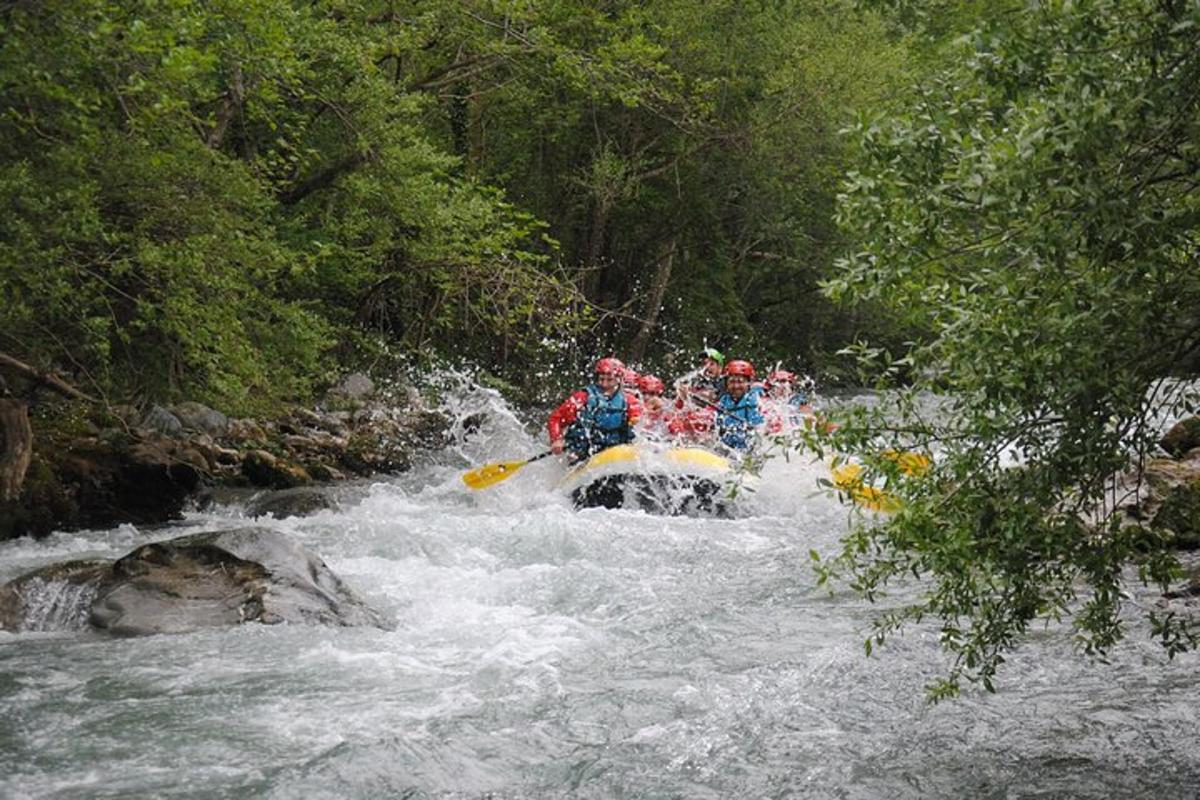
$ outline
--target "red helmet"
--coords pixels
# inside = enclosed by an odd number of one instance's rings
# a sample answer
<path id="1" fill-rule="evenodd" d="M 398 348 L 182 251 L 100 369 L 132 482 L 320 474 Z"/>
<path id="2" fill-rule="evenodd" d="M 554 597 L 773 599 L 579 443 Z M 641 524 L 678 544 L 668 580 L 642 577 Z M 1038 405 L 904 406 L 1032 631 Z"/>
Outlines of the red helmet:
<path id="1" fill-rule="evenodd" d="M 662 380 L 653 374 L 648 374 L 641 377 L 638 383 L 638 387 L 643 393 L 652 394 L 662 394 L 665 390 L 665 386 Z"/>
<path id="2" fill-rule="evenodd" d="M 623 384 L 630 387 L 638 387 L 640 377 L 636 370 L 630 367 L 626 367 L 623 374 Z"/>
<path id="3" fill-rule="evenodd" d="M 748 380 L 752 380 L 755 375 L 754 367 L 750 362 L 742 360 L 731 360 L 726 365 L 723 373 L 727 376 L 740 376 L 744 377 Z"/>
<path id="4" fill-rule="evenodd" d="M 796 377 L 794 373 L 784 370 L 774 370 L 768 376 L 766 382 L 768 386 L 778 383 L 796 384 Z"/>
<path id="5" fill-rule="evenodd" d="M 594 373 L 598 375 L 601 374 L 608 374 L 615 375 L 618 379 L 623 378 L 626 368 L 623 362 L 616 358 L 612 357 L 606 357 L 598 360 L 595 364 Z"/>

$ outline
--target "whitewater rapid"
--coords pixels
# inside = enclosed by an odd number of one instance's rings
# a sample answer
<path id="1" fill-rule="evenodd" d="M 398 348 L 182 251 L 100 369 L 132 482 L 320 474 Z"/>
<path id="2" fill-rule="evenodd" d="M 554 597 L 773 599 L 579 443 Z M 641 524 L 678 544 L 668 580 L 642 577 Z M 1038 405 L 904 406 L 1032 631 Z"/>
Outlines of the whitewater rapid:
<path id="1" fill-rule="evenodd" d="M 1087 660 L 1063 627 L 1040 628 L 1003 668 L 998 695 L 974 692 L 937 706 L 927 705 L 923 687 L 949 667 L 933 629 L 914 628 L 868 658 L 862 647 L 876 609 L 843 587 L 817 587 L 809 552 L 831 556 L 846 528 L 849 510 L 817 485 L 827 467 L 807 459 L 771 460 L 733 519 L 667 518 L 636 511 L 576 510 L 553 487 L 564 468 L 548 458 L 489 490 L 470 491 L 458 479 L 464 469 L 489 461 L 534 455 L 545 440 L 490 392 L 462 396 L 454 412 L 479 428 L 405 475 L 337 487 L 338 508 L 308 517 L 255 521 L 299 538 L 370 603 L 396 620 L 395 631 L 260 625 L 122 640 L 85 632 L 66 619 L 58 629 L 0 635 L 0 798 L 176 797 L 181 798 L 659 798 L 1196 797 L 1200 765 L 1196 653 L 1168 661 L 1138 622 L 1106 665 Z M 115 557 L 148 540 L 251 524 L 237 505 L 189 515 L 176 525 L 146 531 L 130 526 L 0 544 L 0 582 L 51 561 L 95 556 Z M 1128 600 L 1133 611 L 1156 600 L 1135 584 Z M 915 584 L 882 600 L 884 608 L 916 595 Z"/>

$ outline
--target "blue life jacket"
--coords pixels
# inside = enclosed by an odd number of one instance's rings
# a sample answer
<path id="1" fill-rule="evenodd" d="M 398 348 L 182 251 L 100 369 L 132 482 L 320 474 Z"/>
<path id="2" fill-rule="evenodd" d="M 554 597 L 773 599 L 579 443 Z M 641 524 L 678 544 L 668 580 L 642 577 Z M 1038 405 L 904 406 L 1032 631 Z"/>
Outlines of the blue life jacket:
<path id="1" fill-rule="evenodd" d="M 754 428 L 766 422 L 759 409 L 758 400 L 761 394 L 761 388 L 752 387 L 736 402 L 729 393 L 722 394 L 717 403 L 718 409 L 716 421 L 718 434 L 722 442 L 730 448 L 741 450 L 749 449 L 753 441 Z"/>
<path id="2" fill-rule="evenodd" d="M 627 404 L 624 392 L 619 389 L 610 397 L 606 397 L 598 385 L 592 384 L 585 388 L 588 395 L 587 404 L 580 409 L 577 418 L 565 431 L 564 438 L 567 447 L 580 456 L 588 456 L 612 446 L 633 441 L 634 435 L 628 423 Z"/>

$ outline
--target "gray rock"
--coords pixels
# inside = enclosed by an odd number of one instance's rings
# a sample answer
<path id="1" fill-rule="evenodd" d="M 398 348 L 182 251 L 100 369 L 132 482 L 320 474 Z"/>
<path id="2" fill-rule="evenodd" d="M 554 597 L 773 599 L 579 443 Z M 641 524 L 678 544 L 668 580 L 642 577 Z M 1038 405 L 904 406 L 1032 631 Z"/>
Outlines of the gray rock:
<path id="1" fill-rule="evenodd" d="M 344 378 L 340 384 L 332 392 L 352 400 L 361 400 L 375 393 L 375 385 L 369 377 L 361 373 L 352 373 Z"/>
<path id="2" fill-rule="evenodd" d="M 184 428 L 219 437 L 224 435 L 229 430 L 230 424 L 229 418 L 224 414 L 197 402 L 189 401 L 173 406 L 170 410 L 180 421 Z"/>
<path id="3" fill-rule="evenodd" d="M 183 434 L 183 424 L 173 413 L 165 408 L 156 405 L 146 414 L 141 423 L 141 427 L 172 437 L 177 437 Z"/>

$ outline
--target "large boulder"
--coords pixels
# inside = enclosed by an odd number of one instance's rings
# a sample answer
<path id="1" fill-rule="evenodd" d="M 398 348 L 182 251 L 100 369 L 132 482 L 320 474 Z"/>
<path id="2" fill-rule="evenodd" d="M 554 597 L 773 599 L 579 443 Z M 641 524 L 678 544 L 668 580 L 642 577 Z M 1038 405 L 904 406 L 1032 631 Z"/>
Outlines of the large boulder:
<path id="1" fill-rule="evenodd" d="M 173 437 L 181 436 L 184 428 L 183 424 L 177 416 L 167 409 L 156 405 L 149 410 L 141 422 L 141 427 L 154 432 Z"/>
<path id="2" fill-rule="evenodd" d="M 75 603 L 76 608 L 56 607 L 56 619 L 78 621 L 86 616 L 87 624 L 120 636 L 166 633 L 254 622 L 390 627 L 384 617 L 364 603 L 316 556 L 286 535 L 262 527 L 196 534 L 142 546 L 114 562 L 71 562 L 42 568 L 0 587 L 0 627 L 12 630 L 46 629 L 46 609 Z"/>
<path id="3" fill-rule="evenodd" d="M 184 429 L 195 431 L 217 437 L 222 436 L 229 430 L 230 422 L 226 415 L 207 406 L 194 401 L 187 401 L 171 407 L 170 411 L 180 422 Z"/>

